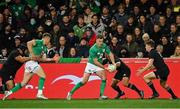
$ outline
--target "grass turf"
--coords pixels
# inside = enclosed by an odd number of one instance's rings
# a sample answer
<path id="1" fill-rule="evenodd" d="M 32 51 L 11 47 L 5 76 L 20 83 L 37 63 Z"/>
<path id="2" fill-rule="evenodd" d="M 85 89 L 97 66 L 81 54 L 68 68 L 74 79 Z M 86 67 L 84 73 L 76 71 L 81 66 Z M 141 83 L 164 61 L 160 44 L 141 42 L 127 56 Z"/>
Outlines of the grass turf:
<path id="1" fill-rule="evenodd" d="M 83 100 L 73 100 L 69 101 L 60 99 L 61 100 L 57 100 L 57 99 L 55 100 L 10 100 L 0 101 L 0 108 L 180 108 L 180 100 L 170 100 L 164 99 L 146 100 L 128 99 L 120 100 Z"/>

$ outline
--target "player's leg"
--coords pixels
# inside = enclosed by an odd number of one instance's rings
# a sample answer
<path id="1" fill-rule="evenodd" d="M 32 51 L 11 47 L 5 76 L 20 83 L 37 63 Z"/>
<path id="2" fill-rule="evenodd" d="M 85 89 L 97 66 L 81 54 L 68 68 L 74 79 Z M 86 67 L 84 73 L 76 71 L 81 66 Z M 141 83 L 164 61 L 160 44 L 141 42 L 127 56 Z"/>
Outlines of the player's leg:
<path id="1" fill-rule="evenodd" d="M 74 92 L 87 83 L 91 74 L 92 73 L 84 73 L 82 81 L 78 83 L 78 84 L 74 86 L 70 92 L 68 92 L 67 99 L 67 100 L 71 100 L 71 98 L 74 93 Z"/>
<path id="2" fill-rule="evenodd" d="M 35 71 L 32 71 L 40 77 L 39 80 L 38 85 L 38 89 L 37 98 L 44 99 L 49 99 L 47 98 L 43 95 L 43 89 L 45 81 L 46 75 L 44 71 L 41 66 L 38 66 L 37 69 L 33 70 Z"/>
<path id="3" fill-rule="evenodd" d="M 104 96 L 104 92 L 106 85 L 106 74 L 104 70 L 100 70 L 96 72 L 96 75 L 100 77 L 102 81 L 101 80 L 100 91 L 100 98 L 98 99 L 107 99 L 107 96 Z"/>
<path id="4" fill-rule="evenodd" d="M 141 98 L 144 98 L 144 92 L 143 91 L 138 89 L 135 85 L 129 82 L 130 78 L 128 77 L 123 77 L 122 80 L 123 86 L 124 86 L 133 90 L 137 92 Z"/>
<path id="5" fill-rule="evenodd" d="M 34 74 L 30 73 L 25 72 L 24 74 L 23 81 L 22 82 L 17 84 L 16 86 L 6 93 L 4 97 L 3 96 L 3 100 L 4 100 L 10 95 L 15 92 L 19 90 L 27 84 L 31 79 L 33 75 Z"/>
<path id="6" fill-rule="evenodd" d="M 111 87 L 118 93 L 116 97 L 113 99 L 118 99 L 125 94 L 119 87 L 117 84 L 121 81 L 120 80 L 113 78 L 112 80 Z"/>
<path id="7" fill-rule="evenodd" d="M 160 83 L 163 88 L 171 95 L 172 99 L 177 99 L 177 97 L 174 93 L 170 87 L 167 83 L 166 80 L 164 80 L 160 79 Z"/>
<path id="8" fill-rule="evenodd" d="M 84 73 L 82 81 L 80 82 L 75 86 L 73 88 L 70 92 L 72 94 L 74 94 L 75 91 L 79 89 L 79 88 L 87 83 L 91 74 L 89 73 Z"/>
<path id="9" fill-rule="evenodd" d="M 12 80 L 8 80 L 6 83 L 7 90 L 11 90 L 14 86 L 14 81 Z"/>
<path id="10" fill-rule="evenodd" d="M 152 80 L 157 79 L 158 78 L 158 74 L 157 76 L 156 72 L 151 72 L 149 73 L 144 76 L 144 80 L 146 83 L 151 89 L 153 93 L 152 97 L 150 98 L 154 98 L 159 97 L 159 95 L 154 86 L 152 82 Z"/>

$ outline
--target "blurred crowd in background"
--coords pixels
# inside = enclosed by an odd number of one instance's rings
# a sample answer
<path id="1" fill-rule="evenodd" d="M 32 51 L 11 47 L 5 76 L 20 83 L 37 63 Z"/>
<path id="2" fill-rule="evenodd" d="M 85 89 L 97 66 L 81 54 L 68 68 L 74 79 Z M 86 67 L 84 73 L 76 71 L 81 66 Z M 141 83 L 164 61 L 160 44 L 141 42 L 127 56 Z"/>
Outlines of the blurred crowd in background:
<path id="1" fill-rule="evenodd" d="M 150 40 L 153 40 L 159 53 L 164 57 L 180 57 L 180 0 L 1 0 L 0 3 L 0 59 L 6 59 L 11 51 L 17 48 L 21 44 L 26 44 L 27 41 L 34 39 L 41 39 L 43 33 L 47 32 L 52 34 L 51 42 L 48 46 L 48 57 L 53 57 L 56 53 L 63 57 L 73 58 L 78 57 L 87 58 L 89 54 L 89 49 L 95 42 L 97 35 L 101 35 L 104 37 L 104 41 L 110 48 L 113 53 L 120 58 L 141 58 L 149 56 L 145 50 L 145 43 Z"/>

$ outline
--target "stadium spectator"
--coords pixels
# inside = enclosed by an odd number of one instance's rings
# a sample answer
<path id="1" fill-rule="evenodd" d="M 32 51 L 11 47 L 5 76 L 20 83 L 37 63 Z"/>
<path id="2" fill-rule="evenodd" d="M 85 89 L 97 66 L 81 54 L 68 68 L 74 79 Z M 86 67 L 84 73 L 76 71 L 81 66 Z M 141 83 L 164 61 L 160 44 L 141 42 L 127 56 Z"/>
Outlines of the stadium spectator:
<path id="1" fill-rule="evenodd" d="M 7 48 L 8 51 L 11 51 L 14 46 L 14 32 L 13 34 L 11 25 L 7 25 L 6 24 L 5 29 L 2 33 L 1 35 L 2 39 L 1 38 L 2 42 L 2 48 Z"/>
<path id="2" fill-rule="evenodd" d="M 85 32 L 83 36 L 83 38 L 86 38 L 88 42 L 88 44 L 90 47 L 93 46 L 94 42 L 95 44 L 96 39 L 96 35 L 92 29 L 91 27 L 87 27 Z"/>
<path id="3" fill-rule="evenodd" d="M 170 23 L 170 24 L 175 23 L 175 19 L 174 21 L 175 17 L 175 15 L 173 14 L 171 6 L 167 6 L 166 11 L 166 16 L 165 14 L 166 18 L 166 21 Z"/>
<path id="4" fill-rule="evenodd" d="M 38 25 L 43 25 L 45 21 L 46 17 L 45 10 L 41 8 L 38 10 L 37 18 L 36 16 L 37 24 Z"/>
<path id="5" fill-rule="evenodd" d="M 74 33 L 77 37 L 78 35 L 79 40 L 80 39 L 82 38 L 85 31 L 87 27 L 84 21 L 84 16 L 83 15 L 79 15 L 78 17 L 78 21 L 77 25 L 76 25 L 73 27 Z"/>
<path id="6" fill-rule="evenodd" d="M 78 45 L 79 41 L 79 37 L 75 36 L 73 29 L 71 32 L 70 30 L 66 38 L 69 45 L 69 47 L 76 47 Z"/>
<path id="7" fill-rule="evenodd" d="M 177 30 L 180 31 L 180 15 L 178 15 L 177 14 L 176 19 Z"/>
<path id="8" fill-rule="evenodd" d="M 170 26 L 168 22 L 166 22 L 166 20 L 165 16 L 161 15 L 159 18 L 159 24 L 161 28 L 161 32 L 164 34 L 168 34 L 170 31 L 169 25 Z"/>
<path id="9" fill-rule="evenodd" d="M 128 16 L 125 12 L 125 8 L 124 4 L 120 4 L 118 8 L 118 12 L 117 13 L 116 12 L 114 16 L 118 23 L 124 26 L 125 26 L 125 25 L 127 22 Z"/>
<path id="10" fill-rule="evenodd" d="M 171 55 L 171 58 L 180 58 L 180 46 L 176 46 L 175 50 L 173 55 Z"/>
<path id="11" fill-rule="evenodd" d="M 156 46 L 156 49 L 158 53 L 159 53 L 162 58 L 163 56 L 162 57 L 163 50 L 163 46 L 159 44 L 159 45 Z"/>
<path id="12" fill-rule="evenodd" d="M 113 32 L 112 35 L 117 37 L 119 45 L 120 44 L 121 45 L 125 43 L 126 38 L 126 34 L 124 28 L 124 26 L 122 25 L 118 25 L 116 30 L 113 35 Z"/>
<path id="13" fill-rule="evenodd" d="M 137 43 L 133 40 L 133 38 L 132 34 L 127 34 L 126 39 L 125 45 L 124 43 L 123 46 L 127 49 L 129 53 L 129 57 L 136 57 L 137 52 L 138 48 L 139 48 Z"/>
<path id="14" fill-rule="evenodd" d="M 59 42 L 59 40 L 58 40 L 61 34 L 61 30 L 59 25 L 57 24 L 56 23 L 53 27 L 53 30 L 50 32 L 52 36 L 52 40 L 51 38 L 52 42 L 53 47 L 54 46 L 57 46 Z"/>
<path id="15" fill-rule="evenodd" d="M 73 25 L 71 24 L 70 19 L 68 15 L 64 15 L 63 18 L 62 22 L 58 25 L 60 25 L 61 32 L 62 30 L 62 35 L 67 36 L 70 30 L 71 31 L 73 29 Z"/>
<path id="16" fill-rule="evenodd" d="M 136 43 L 137 43 L 140 47 L 142 43 L 143 45 L 142 34 L 141 29 L 138 27 L 137 26 L 134 30 L 134 34 L 132 35 L 134 35 L 134 39 Z"/>
<path id="17" fill-rule="evenodd" d="M 125 29 L 126 33 L 128 33 L 132 34 L 135 28 L 135 25 L 137 24 L 135 24 L 133 16 L 129 16 L 127 22 L 126 26 L 125 24 Z"/>
<path id="18" fill-rule="evenodd" d="M 77 11 L 77 9 L 75 8 L 71 8 L 69 14 L 70 21 L 73 26 L 78 23 L 77 22 L 78 17 L 76 16 L 78 16 Z"/>
<path id="19" fill-rule="evenodd" d="M 118 44 L 118 40 L 117 37 L 113 36 L 111 42 L 110 46 L 109 46 L 112 53 L 116 56 L 120 58 L 121 57 L 123 56 L 121 54 L 122 46 Z"/>
<path id="20" fill-rule="evenodd" d="M 0 59 L 7 59 L 8 55 L 8 50 L 5 48 L 4 48 L 1 50 Z"/>
<path id="21" fill-rule="evenodd" d="M 57 47 L 57 51 L 56 49 L 58 55 L 62 57 L 68 57 L 69 49 L 69 47 L 66 40 L 65 36 L 60 36 L 59 39 L 59 43 Z"/>
<path id="22" fill-rule="evenodd" d="M 163 49 L 162 56 L 165 57 L 170 57 L 173 53 L 174 49 L 171 43 L 169 43 L 167 36 L 163 35 L 161 39 L 161 44 L 163 45 Z"/>
<path id="23" fill-rule="evenodd" d="M 159 25 L 158 24 L 154 24 L 153 29 L 153 31 L 151 35 L 150 34 L 150 38 L 154 41 L 156 45 L 160 43 L 160 39 L 162 35 L 161 29 Z"/>
<path id="24" fill-rule="evenodd" d="M 153 29 L 152 28 L 153 24 L 152 26 L 151 22 L 148 21 L 144 15 L 141 15 L 140 17 L 138 26 L 141 28 L 142 32 L 142 33 L 146 33 L 151 34 Z"/>
<path id="25" fill-rule="evenodd" d="M 102 35 L 103 31 L 104 33 L 105 27 L 104 25 L 101 21 L 100 23 L 100 19 L 98 15 L 96 14 L 95 13 L 92 17 L 92 22 L 87 25 L 87 26 L 92 28 L 92 29 L 95 33 L 97 35 Z"/>
<path id="26" fill-rule="evenodd" d="M 68 58 L 77 58 L 78 56 L 77 51 L 75 47 L 71 47 L 69 51 Z"/>
<path id="27" fill-rule="evenodd" d="M 177 30 L 177 28 L 176 24 L 171 24 L 170 27 L 169 40 L 171 44 L 174 44 L 178 35 L 180 35 L 180 31 Z"/>
<path id="28" fill-rule="evenodd" d="M 133 8 L 133 12 L 130 14 L 132 14 L 134 18 L 136 23 L 138 23 L 138 19 L 140 19 L 140 17 L 141 11 L 138 5 L 135 5 Z"/>
<path id="29" fill-rule="evenodd" d="M 47 46 L 47 56 L 45 57 L 49 58 L 53 58 L 55 56 L 56 52 L 55 48 L 52 43 L 51 41 Z"/>
<path id="30" fill-rule="evenodd" d="M 151 6 L 150 6 L 149 10 L 149 14 L 146 16 L 150 21 L 152 24 L 158 23 L 159 18 L 159 14 L 157 14 L 156 9 L 157 8 L 153 5 Z"/>
<path id="31" fill-rule="evenodd" d="M 105 27 L 105 28 L 109 27 L 109 26 L 111 22 L 112 16 L 111 16 L 109 11 L 110 11 L 108 7 L 106 6 L 105 5 L 102 9 L 101 20 Z"/>
<path id="32" fill-rule="evenodd" d="M 76 49 L 77 49 L 78 56 L 83 58 L 87 58 L 89 55 L 89 50 L 90 46 L 89 48 L 87 40 L 86 38 L 82 38 L 80 41 L 80 43 L 77 47 Z"/>
<path id="33" fill-rule="evenodd" d="M 84 11 L 84 21 L 87 25 L 88 24 L 92 22 L 92 17 L 94 14 L 90 8 L 90 7 L 87 6 Z"/>

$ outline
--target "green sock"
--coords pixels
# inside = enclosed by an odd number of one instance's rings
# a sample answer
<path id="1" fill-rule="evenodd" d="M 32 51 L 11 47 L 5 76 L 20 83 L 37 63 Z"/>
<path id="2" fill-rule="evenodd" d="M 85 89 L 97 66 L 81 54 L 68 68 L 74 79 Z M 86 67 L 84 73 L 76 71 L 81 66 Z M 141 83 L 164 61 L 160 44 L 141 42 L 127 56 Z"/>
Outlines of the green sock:
<path id="1" fill-rule="evenodd" d="M 45 79 L 45 78 L 40 77 L 39 81 L 38 90 L 42 90 L 44 85 Z"/>
<path id="2" fill-rule="evenodd" d="M 72 94 L 78 89 L 85 84 L 81 83 L 83 82 L 79 82 L 76 86 L 74 86 L 72 90 L 69 92 Z"/>
<path id="3" fill-rule="evenodd" d="M 13 92 L 15 92 L 22 88 L 21 83 L 17 84 L 13 89 L 10 90 Z"/>
<path id="4" fill-rule="evenodd" d="M 104 93 L 104 92 L 106 85 L 106 80 L 102 80 L 102 82 L 100 88 L 100 95 L 101 97 Z"/>

